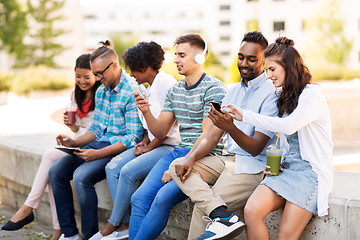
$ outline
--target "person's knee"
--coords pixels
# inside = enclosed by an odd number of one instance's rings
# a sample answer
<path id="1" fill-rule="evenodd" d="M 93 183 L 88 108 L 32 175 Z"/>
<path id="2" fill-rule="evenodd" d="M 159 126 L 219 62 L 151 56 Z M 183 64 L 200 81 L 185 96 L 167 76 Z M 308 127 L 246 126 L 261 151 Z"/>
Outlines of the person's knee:
<path id="1" fill-rule="evenodd" d="M 75 172 L 73 174 L 73 182 L 75 190 L 79 189 L 80 188 L 85 188 L 92 185 L 92 184 L 89 183 L 87 178 L 88 176 L 84 174 L 80 171 L 76 171 L 75 169 Z"/>
<path id="2" fill-rule="evenodd" d="M 144 200 L 144 197 L 141 191 L 138 190 L 141 188 L 138 188 L 133 194 L 131 198 L 131 204 L 132 208 L 137 207 L 138 207 L 140 202 Z"/>
<path id="3" fill-rule="evenodd" d="M 169 167 L 169 171 L 170 175 L 172 178 L 173 179 L 177 179 L 178 177 L 176 172 L 176 168 L 175 167 L 177 163 L 178 165 L 179 161 L 180 161 L 185 158 L 183 157 L 179 158 L 178 158 L 173 161 L 172 162 Z"/>
<path id="4" fill-rule="evenodd" d="M 260 208 L 259 208 L 255 205 L 248 202 L 245 206 L 244 209 L 244 215 L 245 221 L 246 223 L 250 223 L 255 220 L 261 218 L 262 214 L 261 213 Z"/>

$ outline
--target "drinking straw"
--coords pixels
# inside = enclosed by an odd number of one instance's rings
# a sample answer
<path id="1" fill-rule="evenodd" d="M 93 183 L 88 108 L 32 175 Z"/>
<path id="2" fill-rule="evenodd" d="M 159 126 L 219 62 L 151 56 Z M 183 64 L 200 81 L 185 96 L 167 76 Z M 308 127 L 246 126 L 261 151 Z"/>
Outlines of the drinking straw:
<path id="1" fill-rule="evenodd" d="M 278 133 L 277 138 L 274 149 L 274 154 L 279 140 L 280 134 L 281 133 Z"/>

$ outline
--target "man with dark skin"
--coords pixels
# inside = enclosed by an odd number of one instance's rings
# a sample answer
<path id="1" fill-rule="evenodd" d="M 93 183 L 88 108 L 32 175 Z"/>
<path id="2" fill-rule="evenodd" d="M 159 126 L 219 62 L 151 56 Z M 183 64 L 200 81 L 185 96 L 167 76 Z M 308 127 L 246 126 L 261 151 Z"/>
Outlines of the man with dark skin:
<path id="1" fill-rule="evenodd" d="M 170 166 L 170 175 L 182 190 L 195 203 L 188 239 L 220 239 L 233 237 L 237 235 L 244 229 L 244 225 L 235 214 L 228 213 L 243 208 L 248 198 L 263 178 L 263 166 L 266 162 L 266 156 L 263 151 L 266 145 L 273 142 L 274 133 L 233 120 L 232 116 L 223 108 L 220 113 L 212 106 L 209 114 L 212 124 L 207 132 L 185 157 L 176 159 Z M 251 32 L 244 35 L 238 55 L 238 67 L 242 80 L 228 91 L 223 100 L 222 105 L 231 103 L 256 112 L 275 117 L 277 113 L 275 89 L 271 81 L 266 79 L 263 54 L 268 42 L 260 32 Z M 208 156 L 225 132 L 228 137 L 228 151 L 231 155 L 223 156 Z M 205 228 L 206 224 L 202 219 L 203 214 L 209 216 L 212 223 Z"/>

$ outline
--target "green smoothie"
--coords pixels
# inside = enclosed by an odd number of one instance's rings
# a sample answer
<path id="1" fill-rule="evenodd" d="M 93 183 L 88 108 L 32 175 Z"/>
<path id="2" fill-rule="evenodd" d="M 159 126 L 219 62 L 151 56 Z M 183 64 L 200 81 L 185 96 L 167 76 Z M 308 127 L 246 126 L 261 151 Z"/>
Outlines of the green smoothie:
<path id="1" fill-rule="evenodd" d="M 279 174 L 280 165 L 281 159 L 281 154 L 279 155 L 273 155 L 272 153 L 268 154 L 267 155 L 267 165 L 270 166 L 270 169 L 267 170 L 271 172 L 271 175 L 275 175 L 275 176 Z"/>

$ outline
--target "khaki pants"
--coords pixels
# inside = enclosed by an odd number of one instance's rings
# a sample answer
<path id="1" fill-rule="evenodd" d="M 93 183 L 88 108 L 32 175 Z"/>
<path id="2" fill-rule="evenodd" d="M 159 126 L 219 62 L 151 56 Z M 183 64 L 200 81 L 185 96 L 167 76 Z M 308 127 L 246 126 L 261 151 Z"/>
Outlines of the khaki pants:
<path id="1" fill-rule="evenodd" d="M 248 198 L 263 179 L 263 173 L 255 174 L 234 174 L 235 165 L 234 156 L 207 156 L 195 162 L 193 167 L 193 171 L 183 184 L 175 173 L 175 164 L 184 158 L 175 159 L 170 166 L 170 173 L 176 183 L 181 189 L 193 202 L 195 204 L 192 216 L 188 239 L 194 239 L 204 232 L 207 222 L 203 221 L 202 216 L 206 215 L 207 216 L 216 208 L 220 206 L 227 206 L 227 209 L 230 213 L 236 211 L 244 207 Z M 212 187 L 208 185 L 213 185 Z"/>

